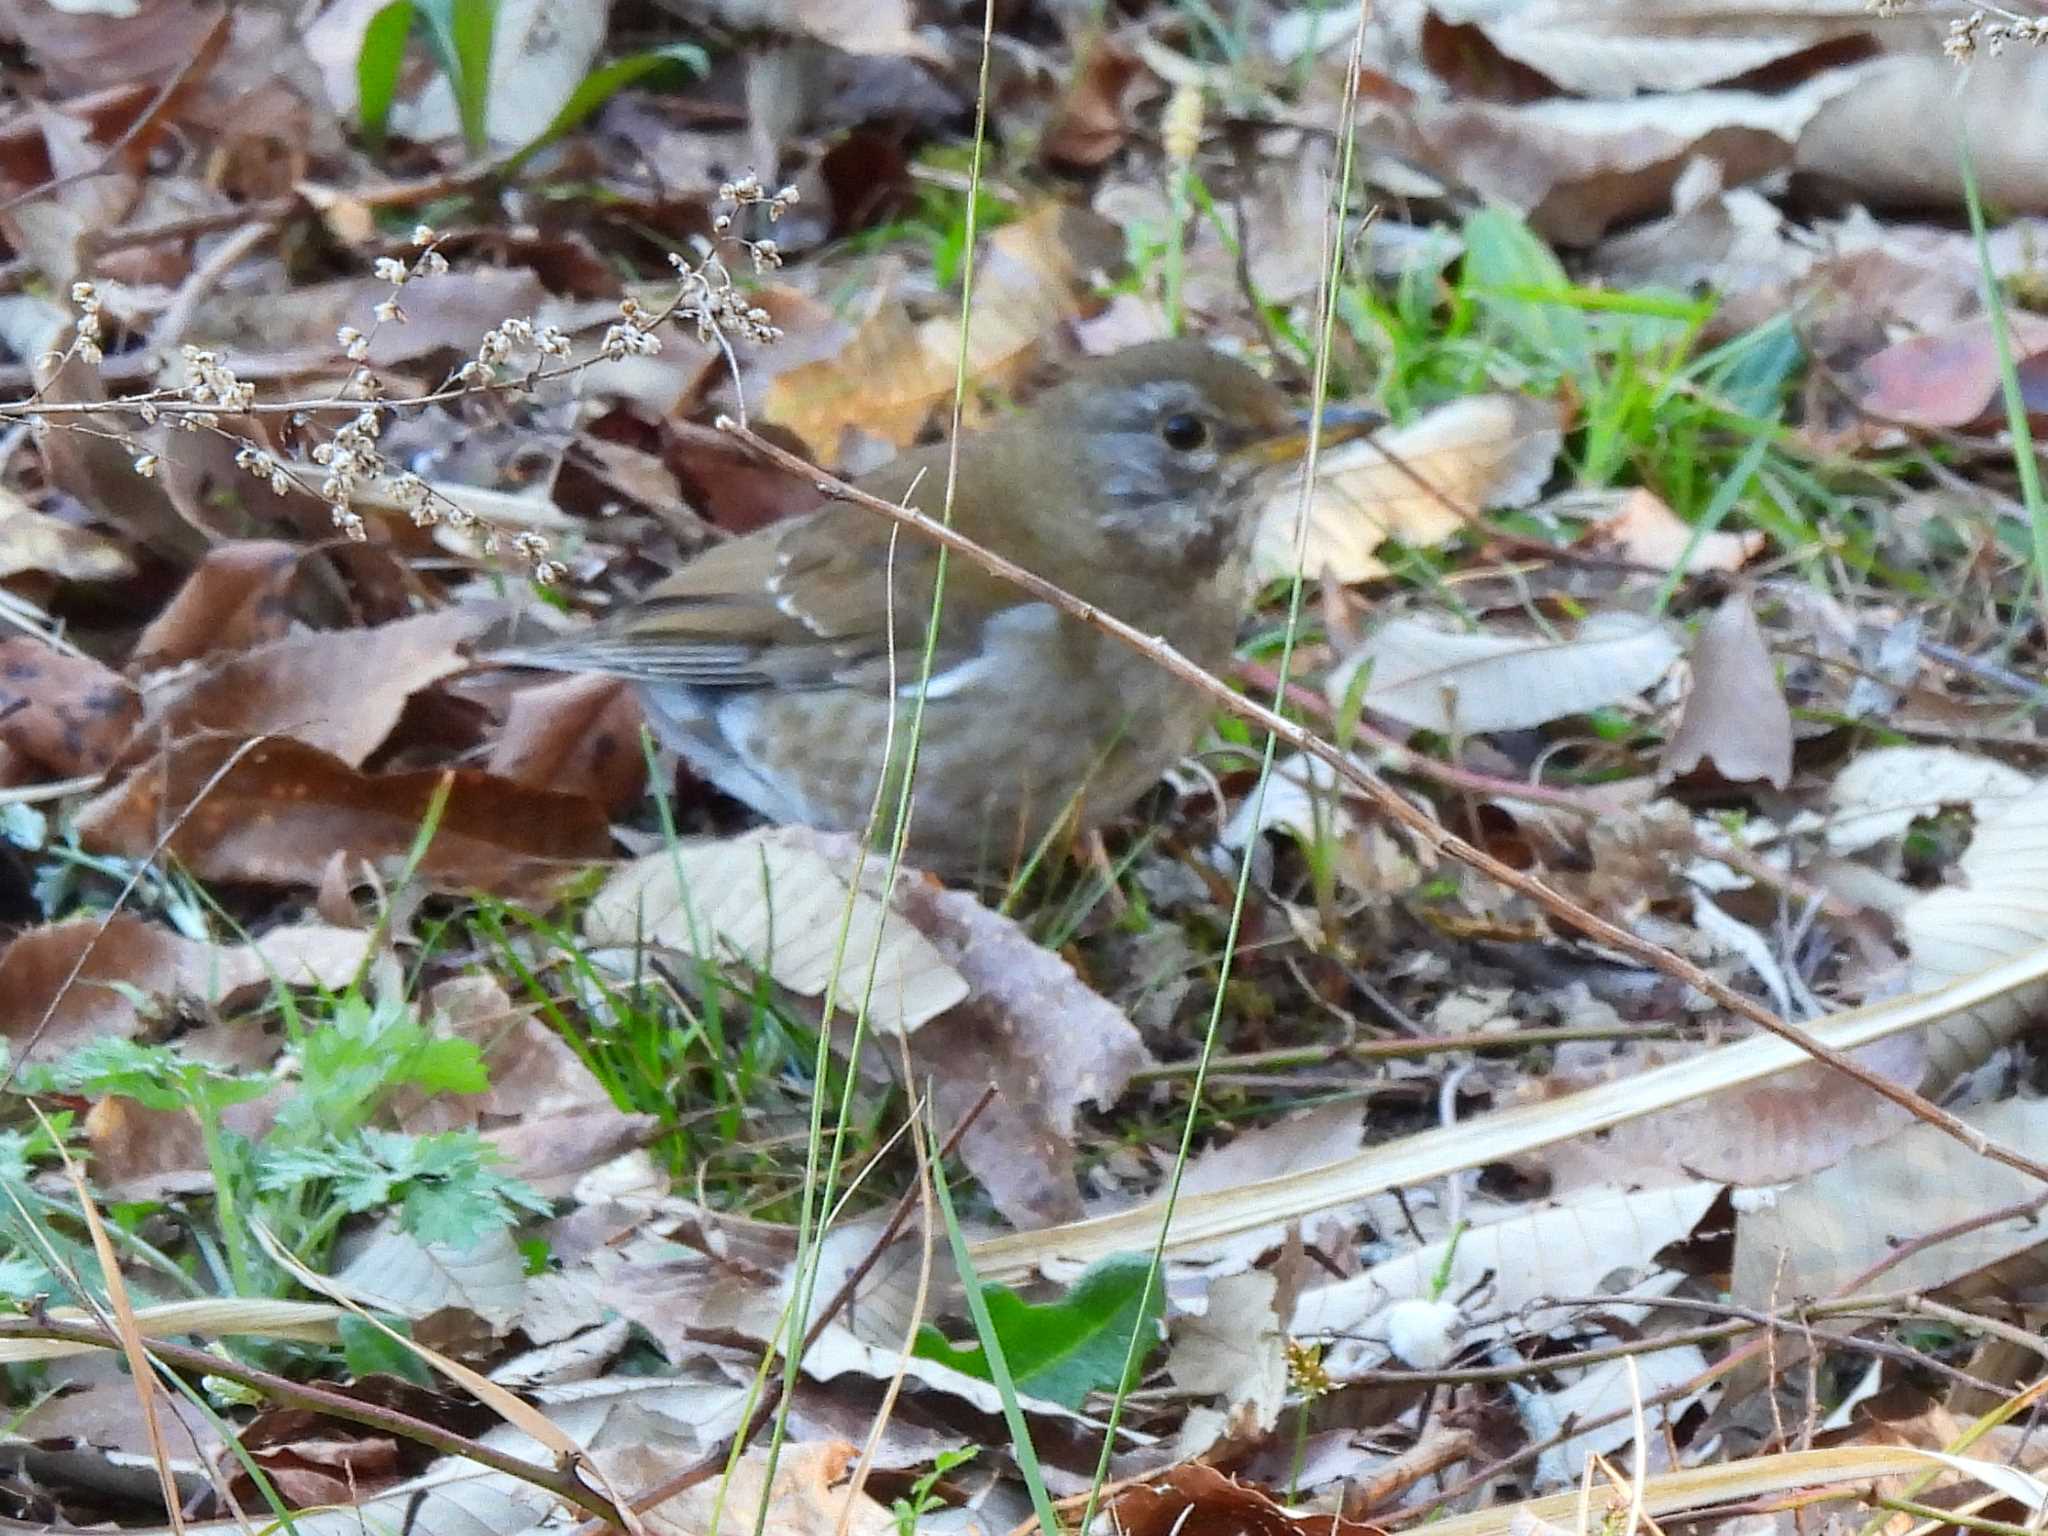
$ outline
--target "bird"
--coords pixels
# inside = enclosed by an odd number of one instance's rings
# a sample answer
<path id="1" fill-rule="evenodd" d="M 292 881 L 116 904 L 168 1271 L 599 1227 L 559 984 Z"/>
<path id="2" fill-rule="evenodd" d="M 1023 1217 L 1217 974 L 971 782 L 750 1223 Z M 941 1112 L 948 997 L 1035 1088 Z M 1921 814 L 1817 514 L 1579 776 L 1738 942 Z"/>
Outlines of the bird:
<path id="1" fill-rule="evenodd" d="M 814 510 L 711 547 L 616 612 L 577 632 L 495 655 L 499 663 L 622 676 L 636 685 L 651 729 L 704 779 L 771 821 L 858 833 L 907 757 L 939 561 L 937 547 L 862 506 L 828 499 Z M 1306 430 L 1284 393 L 1250 366 L 1194 339 L 1141 343 L 1084 363 L 1028 405 L 960 438 L 950 522 L 962 534 L 1151 635 L 1212 673 L 1229 664 L 1243 613 L 1256 494 L 1269 475 L 1298 461 Z M 1127 809 L 1193 748 L 1214 707 L 1209 699 L 1130 647 L 954 554 L 948 560 L 923 693 L 907 859 L 942 876 L 1014 869 L 1053 832 L 1092 832 Z M 950 447 L 942 442 L 909 451 L 857 482 L 861 490 L 941 515 Z"/>

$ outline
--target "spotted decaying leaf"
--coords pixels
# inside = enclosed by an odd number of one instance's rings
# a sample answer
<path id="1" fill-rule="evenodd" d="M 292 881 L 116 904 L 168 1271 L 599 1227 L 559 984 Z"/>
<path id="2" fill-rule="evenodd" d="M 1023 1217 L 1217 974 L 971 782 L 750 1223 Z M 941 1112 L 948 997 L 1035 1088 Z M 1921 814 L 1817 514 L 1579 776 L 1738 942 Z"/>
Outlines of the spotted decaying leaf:
<path id="1" fill-rule="evenodd" d="M 540 893 L 608 850 L 609 836 L 602 808 L 577 796 L 529 789 L 474 770 L 369 774 L 311 746 L 284 738 L 261 741 L 236 758 L 247 743 L 215 735 L 175 743 L 80 812 L 77 828 L 87 847 L 127 857 L 147 857 L 168 828 L 167 850 L 202 879 L 278 885 L 315 885 L 337 850 L 388 869 L 397 867 L 413 844 L 440 785 L 447 783 L 450 793 L 434 838 L 419 866 L 419 877 L 434 889 Z"/>
<path id="2" fill-rule="evenodd" d="M 50 776 L 69 777 L 101 771 L 112 765 L 142 717 L 141 699 L 123 678 L 95 660 L 56 648 L 32 636 L 14 635 L 0 641 L 0 745 L 8 749 L 8 756 Z"/>

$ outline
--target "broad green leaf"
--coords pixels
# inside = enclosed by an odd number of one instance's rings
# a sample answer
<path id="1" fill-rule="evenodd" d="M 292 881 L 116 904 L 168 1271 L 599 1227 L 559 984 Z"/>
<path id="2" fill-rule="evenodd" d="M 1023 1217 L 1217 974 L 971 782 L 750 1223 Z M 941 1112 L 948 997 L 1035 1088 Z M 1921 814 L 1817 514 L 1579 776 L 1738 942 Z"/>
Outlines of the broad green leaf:
<path id="1" fill-rule="evenodd" d="M 394 0 L 376 13 L 365 31 L 357 62 L 358 117 L 364 141 L 373 152 L 382 152 L 391 108 L 415 16 L 413 0 Z"/>
<path id="2" fill-rule="evenodd" d="M 680 66 L 700 76 L 708 72 L 709 60 L 701 48 L 679 41 L 620 59 L 587 75 L 544 130 L 511 158 L 515 167 L 580 124 L 620 90 L 659 70 Z"/>
<path id="3" fill-rule="evenodd" d="M 1587 316 L 1564 299 L 1573 287 L 1560 261 L 1520 218 L 1501 207 L 1486 207 L 1471 214 L 1462 230 L 1465 246 L 1461 283 L 1481 306 L 1500 337 L 1519 355 L 1533 353 L 1558 371 L 1589 382 L 1592 370 L 1591 328 Z M 1557 300 L 1519 295 L 1558 294 Z"/>
<path id="4" fill-rule="evenodd" d="M 426 20 L 428 42 L 453 91 L 465 140 L 473 154 L 480 154 L 487 148 L 492 49 L 498 0 L 416 0 L 418 12 Z"/>
<path id="5" fill-rule="evenodd" d="M 1155 1343 L 1164 1301 L 1158 1286 L 1151 1287 L 1151 1299 L 1142 1317 L 1138 1308 L 1145 1293 L 1150 1260 L 1144 1255 L 1114 1255 L 1090 1267 L 1058 1302 L 1028 1304 L 1005 1286 L 991 1285 L 984 1292 L 989 1315 L 1020 1392 L 1078 1409 L 1089 1391 L 1116 1389 L 1134 1331 L 1142 1329 Z M 982 1346 L 954 1347 L 929 1326 L 921 1330 L 913 1352 L 983 1380 L 992 1379 Z M 1135 1374 L 1152 1351 L 1141 1347 L 1132 1363 Z"/>
<path id="6" fill-rule="evenodd" d="M 432 1379 L 417 1354 L 362 1318 L 346 1316 L 337 1321 L 346 1368 L 357 1379 L 376 1374 L 395 1376 L 421 1387 L 431 1387 Z M 388 1327 L 402 1334 L 410 1334 L 410 1323 L 402 1318 L 388 1318 Z"/>

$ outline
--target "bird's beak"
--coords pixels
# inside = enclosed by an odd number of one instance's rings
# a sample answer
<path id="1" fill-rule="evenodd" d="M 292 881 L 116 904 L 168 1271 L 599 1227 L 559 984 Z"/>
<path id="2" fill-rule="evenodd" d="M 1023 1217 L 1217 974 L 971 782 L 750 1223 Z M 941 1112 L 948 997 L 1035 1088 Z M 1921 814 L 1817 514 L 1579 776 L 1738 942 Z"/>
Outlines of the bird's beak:
<path id="1" fill-rule="evenodd" d="M 1301 460 L 1307 453 L 1312 431 L 1304 411 L 1296 426 L 1249 442 L 1231 456 L 1239 462 L 1258 468 L 1289 466 Z M 1376 410 L 1347 402 L 1326 405 L 1322 413 L 1320 432 L 1316 434 L 1319 450 L 1368 435 L 1386 422 L 1385 416 Z"/>

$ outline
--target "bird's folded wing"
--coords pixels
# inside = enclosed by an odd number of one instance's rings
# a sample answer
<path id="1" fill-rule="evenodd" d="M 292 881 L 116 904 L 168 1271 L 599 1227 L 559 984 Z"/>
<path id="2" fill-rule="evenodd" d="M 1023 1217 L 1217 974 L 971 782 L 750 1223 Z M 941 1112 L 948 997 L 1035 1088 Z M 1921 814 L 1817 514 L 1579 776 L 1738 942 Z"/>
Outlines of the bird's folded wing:
<path id="1" fill-rule="evenodd" d="M 507 664 L 605 673 L 644 682 L 713 687 L 852 687 L 881 692 L 917 676 L 923 654 L 937 566 L 934 547 L 910 534 L 891 541 L 889 526 L 857 508 L 831 507 L 793 524 L 778 525 L 713 548 L 644 594 L 634 605 L 580 632 L 538 645 L 496 652 L 490 659 Z M 935 673 L 967 661 L 981 651 L 989 608 L 1013 606 L 1024 599 L 954 560 L 949 573 L 932 665 Z"/>

